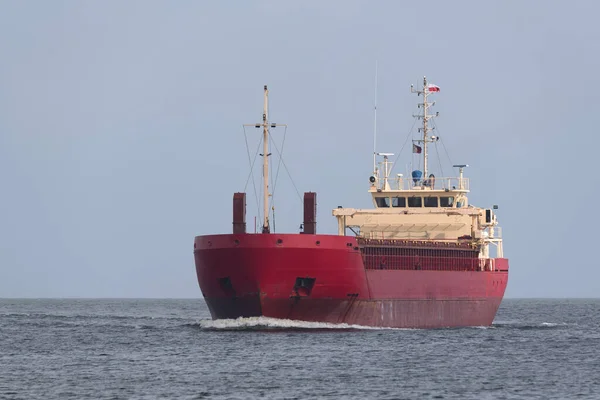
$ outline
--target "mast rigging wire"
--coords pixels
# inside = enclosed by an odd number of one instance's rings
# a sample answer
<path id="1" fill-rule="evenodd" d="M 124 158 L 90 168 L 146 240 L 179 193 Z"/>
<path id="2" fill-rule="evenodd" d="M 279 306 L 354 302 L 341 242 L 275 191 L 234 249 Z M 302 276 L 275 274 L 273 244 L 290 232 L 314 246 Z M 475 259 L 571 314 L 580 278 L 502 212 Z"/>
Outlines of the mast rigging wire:
<path id="1" fill-rule="evenodd" d="M 250 156 L 248 140 L 246 130 L 244 126 L 243 127 L 248 159 L 250 166 L 250 171 L 244 187 L 244 191 L 245 193 L 250 179 L 252 177 L 252 181 L 254 190 L 255 198 L 257 209 L 258 218 L 261 219 L 260 210 L 260 204 L 258 198 L 258 194 L 256 189 L 255 180 L 253 174 L 253 168 L 256 161 L 257 157 L 262 141 L 262 136 L 258 143 L 254 158 L 254 161 L 251 161 Z"/>
<path id="2" fill-rule="evenodd" d="M 279 154 L 279 159 L 277 168 L 276 173 L 275 182 L 273 188 L 273 195 L 275 192 L 276 186 L 278 181 L 278 177 L 281 165 L 283 152 L 284 151 L 285 141 L 287 133 L 287 127 L 286 125 L 284 132 L 284 134 L 281 147 L 281 154 Z M 272 143 L 274 144 L 274 139 L 271 138 Z"/>
<path id="3" fill-rule="evenodd" d="M 271 173 L 269 174 L 270 184 L 273 189 L 271 196 L 271 203 L 272 217 L 273 233 L 275 230 L 274 196 L 278 181 L 279 174 L 282 163 L 285 170 L 293 185 L 297 195 L 302 203 L 302 197 L 283 158 L 283 152 L 285 148 L 285 143 L 287 135 L 287 126 L 285 126 L 281 147 L 281 151 L 272 135 L 268 135 L 270 143 L 275 149 L 279 157 L 279 158 L 275 172 L 273 175 L 273 163 L 269 163 Z M 260 209 L 260 204 L 253 171 L 261 145 L 263 141 L 262 137 L 258 142 L 253 160 L 251 157 L 247 134 L 245 127 L 243 127 L 245 142 L 250 169 L 244 188 L 244 192 L 247 190 L 250 180 L 252 180 L 253 188 L 257 209 L 258 218 L 262 220 Z M 264 189 L 261 189 L 261 197 Z"/>
<path id="4" fill-rule="evenodd" d="M 437 144 L 437 140 L 435 143 L 435 148 L 438 161 L 438 162 L 440 169 L 440 174 L 442 177 L 445 176 L 443 172 L 443 170 L 441 162 L 441 157 L 439 156 L 439 152 Z"/>
<path id="5" fill-rule="evenodd" d="M 280 152 L 276 142 L 272 140 L 271 140 L 280 158 L 280 160 L 283 165 L 294 188 L 295 189 L 299 199 L 302 203 L 302 197 L 292 177 L 282 156 L 282 152 Z"/>
<path id="6" fill-rule="evenodd" d="M 442 147 L 443 147 L 447 157 L 450 163 L 450 165 L 454 165 L 451 160 L 448 152 L 442 139 L 440 137 L 440 142 L 442 143 Z M 437 129 L 439 133 L 439 129 L 436 124 L 434 119 L 434 121 L 433 121 L 436 131 Z"/>
<path id="7" fill-rule="evenodd" d="M 389 172 L 390 176 L 395 166 L 397 161 L 406 145 L 407 141 L 408 141 L 409 137 L 412 137 L 413 130 L 415 125 L 416 125 L 417 119 L 416 117 L 415 119 L 412 126 L 407 135 L 403 145 L 402 146 L 393 163 Z"/>

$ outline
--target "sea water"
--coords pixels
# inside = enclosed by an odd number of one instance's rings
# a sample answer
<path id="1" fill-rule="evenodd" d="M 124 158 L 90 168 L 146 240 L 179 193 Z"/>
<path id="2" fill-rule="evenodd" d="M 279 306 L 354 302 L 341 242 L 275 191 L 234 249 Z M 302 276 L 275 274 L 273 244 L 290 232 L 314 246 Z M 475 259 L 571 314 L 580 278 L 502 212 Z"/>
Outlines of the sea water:
<path id="1" fill-rule="evenodd" d="M 600 300 L 532 300 L 504 299 L 492 327 L 423 330 L 415 329 L 379 329 L 342 324 L 325 324 L 263 318 L 212 321 L 203 300 L 99 299 L 0 299 L 0 399 L 254 399 L 539 399 L 600 399 Z"/>

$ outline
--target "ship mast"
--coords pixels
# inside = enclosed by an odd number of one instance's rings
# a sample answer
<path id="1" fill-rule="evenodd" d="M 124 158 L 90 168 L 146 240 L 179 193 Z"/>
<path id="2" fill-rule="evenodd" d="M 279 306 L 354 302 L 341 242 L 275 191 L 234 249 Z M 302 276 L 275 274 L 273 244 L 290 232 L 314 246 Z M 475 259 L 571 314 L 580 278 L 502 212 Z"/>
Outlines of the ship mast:
<path id="1" fill-rule="evenodd" d="M 250 124 L 244 124 L 244 126 L 253 126 L 256 128 L 263 128 L 263 153 L 259 155 L 263 157 L 263 222 L 262 233 L 270 233 L 269 210 L 269 197 L 270 197 L 268 181 L 269 177 L 269 165 L 268 158 L 271 154 L 269 151 L 269 129 L 278 127 L 279 126 L 287 126 L 284 124 L 269 123 L 268 118 L 268 90 L 267 85 L 264 85 L 264 106 L 262 119 L 262 123 Z"/>
<path id="2" fill-rule="evenodd" d="M 429 103 L 428 105 L 427 99 L 428 93 L 426 76 L 423 79 L 423 100 L 424 98 L 423 105 L 423 129 L 422 127 L 423 135 L 423 157 L 424 163 L 423 170 L 423 178 L 427 180 L 427 138 L 428 128 L 427 124 L 428 120 L 428 112 L 427 114 Z"/>
<path id="3" fill-rule="evenodd" d="M 428 121 L 433 118 L 439 115 L 439 113 L 433 114 L 428 114 L 429 107 L 435 105 L 435 102 L 429 103 L 427 100 L 430 90 L 426 77 L 423 77 L 423 91 L 415 90 L 411 84 L 411 92 L 416 93 L 419 95 L 423 94 L 423 103 L 418 104 L 419 108 L 423 108 L 423 115 L 414 115 L 414 117 L 421 118 L 423 119 L 423 124 L 422 128 L 419 128 L 419 132 L 423 132 L 423 139 L 417 140 L 415 141 L 423 144 L 423 178 L 424 180 L 428 179 L 427 173 L 428 167 L 428 161 L 427 144 L 430 142 L 434 142 L 438 140 L 438 138 L 434 136 L 428 137 L 428 132 L 433 129 L 428 127 Z M 431 85 L 436 88 L 435 91 L 439 91 L 438 87 L 434 85 Z"/>
<path id="4" fill-rule="evenodd" d="M 263 182 L 263 190 L 264 194 L 263 203 L 263 213 L 264 217 L 262 233 L 270 233 L 269 220 L 269 197 L 268 174 L 268 142 L 269 138 L 268 125 L 268 93 L 267 84 L 264 87 L 264 100 L 263 121 L 262 125 L 263 129 Z"/>

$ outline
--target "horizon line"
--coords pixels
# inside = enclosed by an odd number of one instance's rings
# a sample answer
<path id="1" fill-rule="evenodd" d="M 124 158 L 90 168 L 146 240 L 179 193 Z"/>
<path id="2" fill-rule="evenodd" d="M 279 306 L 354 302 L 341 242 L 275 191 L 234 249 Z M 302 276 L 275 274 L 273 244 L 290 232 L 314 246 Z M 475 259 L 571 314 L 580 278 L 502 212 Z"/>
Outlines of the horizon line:
<path id="1" fill-rule="evenodd" d="M 200 300 L 204 301 L 204 297 L 124 297 L 120 296 L 110 297 L 101 297 L 65 296 L 61 297 L 53 296 L 36 296 L 34 297 L 0 297 L 0 300 Z M 501 300 L 532 300 L 536 299 L 543 300 L 558 300 L 581 299 L 589 299 L 591 300 L 600 299 L 600 296 L 594 297 L 582 296 L 584 297 L 555 297 L 538 296 L 534 297 L 505 297 Z"/>

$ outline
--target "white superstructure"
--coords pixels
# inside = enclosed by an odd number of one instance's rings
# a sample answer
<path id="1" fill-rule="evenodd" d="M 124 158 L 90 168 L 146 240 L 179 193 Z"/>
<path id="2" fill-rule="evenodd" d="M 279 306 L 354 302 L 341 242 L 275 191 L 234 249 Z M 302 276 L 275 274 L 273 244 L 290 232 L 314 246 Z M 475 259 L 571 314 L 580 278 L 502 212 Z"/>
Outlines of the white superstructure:
<path id="1" fill-rule="evenodd" d="M 430 121 L 440 113 L 430 114 L 429 110 L 435 103 L 428 102 L 428 96 L 435 92 L 439 92 L 439 87 L 429 84 L 424 76 L 422 90 L 415 90 L 411 84 L 411 92 L 423 97 L 423 102 L 418 104 L 421 114 L 413 116 L 422 120 L 422 127 L 418 128 L 423 137 L 413 141 L 413 153 L 422 154 L 423 169 L 412 170 L 411 176 L 406 177 L 401 174 L 391 177 L 393 164 L 390 160 L 392 153 L 374 153 L 374 173 L 369 179 L 369 191 L 372 197 L 374 208 L 368 209 L 338 208 L 333 210 L 333 214 L 338 220 L 338 235 L 346 235 L 349 230 L 358 236 L 367 239 L 386 239 L 419 240 L 450 242 L 467 241 L 481 248 L 480 258 L 503 257 L 501 233 L 494 211 L 498 207 L 481 208 L 470 205 L 467 196 L 470 190 L 470 180 L 464 177 L 464 168 L 469 165 L 454 165 L 458 170 L 458 177 L 437 177 L 428 169 L 428 144 L 438 141 L 439 137 L 430 135 L 431 130 Z M 495 254 L 490 254 L 490 245 L 494 246 Z"/>

